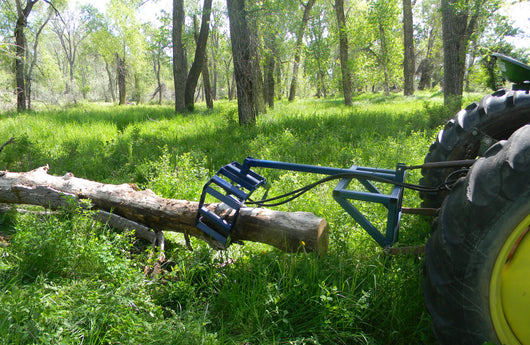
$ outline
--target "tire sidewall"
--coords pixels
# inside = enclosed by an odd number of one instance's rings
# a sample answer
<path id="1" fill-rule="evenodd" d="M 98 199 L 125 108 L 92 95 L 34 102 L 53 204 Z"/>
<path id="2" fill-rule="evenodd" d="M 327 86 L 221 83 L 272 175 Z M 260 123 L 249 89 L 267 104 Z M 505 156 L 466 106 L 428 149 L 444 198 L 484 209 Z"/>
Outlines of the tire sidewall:
<path id="1" fill-rule="evenodd" d="M 460 179 L 453 190 L 444 201 L 426 248 L 424 291 L 426 305 L 432 316 L 433 330 L 441 344 L 480 344 L 490 341 L 500 344 L 494 325 L 490 309 L 491 301 L 496 302 L 501 296 L 490 298 L 492 279 L 498 283 L 501 277 L 493 277 L 494 268 L 500 255 L 506 255 L 505 244 L 530 213 L 530 126 L 524 126 L 507 141 L 501 141 L 490 148 L 483 158 L 476 162 L 466 177 Z M 494 315 L 499 319 L 499 311 Z"/>
<path id="2" fill-rule="evenodd" d="M 478 239 L 474 252 L 470 256 L 470 260 L 463 281 L 463 287 L 470 289 L 468 296 L 476 296 L 476 301 L 469 301 L 469 307 L 475 306 L 479 307 L 470 315 L 464 317 L 469 320 L 474 319 L 478 321 L 473 325 L 469 325 L 469 327 L 477 327 L 477 331 L 482 328 L 481 334 L 487 337 L 486 341 L 491 341 L 497 344 L 502 344 L 497 336 L 493 322 L 490 307 L 490 293 L 492 278 L 492 274 L 498 257 L 504 245 L 514 230 L 530 213 L 530 193 L 523 193 L 520 198 L 511 202 L 498 210 L 490 227 L 491 231 L 476 231 L 468 237 L 480 236 L 482 232 L 483 237 Z M 470 226 L 475 225 L 471 221 Z"/>

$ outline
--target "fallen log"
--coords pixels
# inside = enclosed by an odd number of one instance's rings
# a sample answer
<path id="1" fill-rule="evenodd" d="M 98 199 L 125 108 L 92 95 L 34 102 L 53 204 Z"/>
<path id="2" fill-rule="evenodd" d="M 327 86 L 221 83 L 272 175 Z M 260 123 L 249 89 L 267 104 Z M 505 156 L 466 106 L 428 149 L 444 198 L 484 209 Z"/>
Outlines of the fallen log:
<path id="1" fill-rule="evenodd" d="M 180 232 L 200 238 L 213 245 L 220 245 L 194 226 L 199 203 L 185 200 L 167 199 L 158 196 L 150 190 L 141 190 L 133 184 L 123 184 L 119 185 L 105 184 L 76 177 L 69 173 L 62 176 L 48 175 L 49 166 L 44 166 L 28 172 L 16 172 L 0 171 L 0 203 L 37 205 L 52 209 L 66 207 L 73 202 L 83 205 L 89 203 L 91 208 L 116 215 L 130 221 L 138 223 L 157 232 L 164 231 Z M 232 242 L 251 241 L 268 244 L 287 252 L 293 252 L 302 249 L 309 252 L 318 252 L 321 256 L 326 252 L 328 243 L 328 224 L 325 220 L 307 212 L 284 212 L 267 209 L 242 207 L 231 236 Z M 231 214 L 227 214 L 225 204 L 213 203 L 206 206 L 212 211 L 221 216 L 231 218 Z M 102 220 L 110 217 L 101 217 Z"/>

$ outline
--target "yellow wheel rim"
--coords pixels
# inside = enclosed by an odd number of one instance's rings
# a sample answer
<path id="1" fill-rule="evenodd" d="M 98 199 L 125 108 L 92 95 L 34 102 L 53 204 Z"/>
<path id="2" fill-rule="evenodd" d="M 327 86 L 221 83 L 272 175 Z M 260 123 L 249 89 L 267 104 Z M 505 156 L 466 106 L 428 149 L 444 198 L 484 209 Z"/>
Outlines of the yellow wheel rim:
<path id="1" fill-rule="evenodd" d="M 502 344 L 511 345 L 530 345 L 530 329 L 529 324 L 530 314 L 530 215 L 529 214 L 515 229 L 503 246 L 495 263 L 490 283 L 490 310 L 496 333 Z"/>

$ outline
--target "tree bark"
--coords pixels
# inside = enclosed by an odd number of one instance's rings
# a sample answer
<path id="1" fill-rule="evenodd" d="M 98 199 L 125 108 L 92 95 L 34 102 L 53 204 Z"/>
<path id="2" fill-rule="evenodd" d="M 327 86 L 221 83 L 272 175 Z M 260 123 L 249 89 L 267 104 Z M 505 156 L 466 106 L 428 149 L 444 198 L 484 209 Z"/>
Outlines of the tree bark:
<path id="1" fill-rule="evenodd" d="M 264 91 L 264 95 L 265 101 L 270 108 L 274 108 L 274 100 L 275 88 L 274 73 L 276 62 L 275 56 L 276 54 L 276 42 L 274 34 L 268 34 L 265 43 L 266 47 L 265 60 L 265 68 Z"/>
<path id="2" fill-rule="evenodd" d="M 213 102 L 214 96 L 213 96 L 209 70 L 208 57 L 207 51 L 205 49 L 204 56 L 204 60 L 203 60 L 201 73 L 203 81 L 204 93 L 204 98 L 208 109 L 213 109 Z M 199 36 L 197 33 L 197 29 L 196 16 L 194 16 L 194 23 L 195 37 L 194 37 L 196 44 L 198 44 Z"/>
<path id="3" fill-rule="evenodd" d="M 194 60 L 186 79 L 185 90 L 185 107 L 189 110 L 193 110 L 194 106 L 194 100 L 195 92 L 199 77 L 203 69 L 203 65 L 205 61 L 206 51 L 206 47 L 209 31 L 210 14 L 211 12 L 212 0 L 204 0 L 203 13 L 202 12 L 201 26 L 196 47 Z"/>
<path id="4" fill-rule="evenodd" d="M 465 70 L 466 55 L 469 41 L 471 35 L 474 31 L 477 20 L 480 13 L 480 9 L 485 0 L 476 0 L 464 8 L 460 2 L 456 0 L 442 0 L 442 20 L 444 63 L 444 105 L 450 109 L 456 111 L 461 108 Z"/>
<path id="5" fill-rule="evenodd" d="M 81 200 L 88 200 L 93 209 L 112 213 L 129 221 L 133 221 L 155 230 L 155 232 L 162 230 L 180 232 L 198 237 L 212 244 L 211 239 L 194 226 L 199 203 L 182 200 L 160 198 L 149 190 L 140 191 L 134 184 L 110 185 L 78 178 L 69 173 L 64 176 L 54 176 L 47 173 L 50 168 L 46 166 L 27 172 L 14 172 L 0 171 L 0 202 L 14 204 L 31 204 L 53 209 L 72 206 L 72 202 L 82 205 Z M 327 249 L 328 239 L 328 226 L 325 220 L 307 212 L 283 212 L 266 209 L 257 209 L 244 207 L 240 211 L 239 217 L 231 236 L 232 242 L 248 240 L 268 244 L 285 251 L 291 252 L 299 250 L 313 251 L 323 255 Z M 232 216 L 223 214 L 227 210 L 224 204 L 216 203 L 207 205 L 210 210 L 222 216 Z"/>
<path id="6" fill-rule="evenodd" d="M 26 58 L 27 42 L 24 30 L 27 25 L 27 19 L 34 5 L 39 0 L 34 0 L 32 1 L 28 0 L 24 9 L 22 6 L 21 0 L 16 0 L 17 16 L 16 26 L 14 30 L 15 42 L 16 46 L 15 53 L 15 73 L 16 87 L 17 111 L 23 111 L 27 109 L 26 96 L 25 74 L 26 70 Z"/>
<path id="7" fill-rule="evenodd" d="M 115 57 L 116 57 L 117 74 L 118 84 L 118 91 L 119 105 L 123 105 L 126 104 L 126 68 L 124 59 L 123 59 L 116 53 Z"/>
<path id="8" fill-rule="evenodd" d="M 309 20 L 309 16 L 312 8 L 316 0 L 308 0 L 307 4 L 302 4 L 304 11 L 301 24 L 297 33 L 293 67 L 293 73 L 288 100 L 293 101 L 296 96 L 297 83 L 298 75 L 298 71 L 300 63 L 302 46 L 304 33 L 306 25 Z"/>
<path id="9" fill-rule="evenodd" d="M 116 97 L 114 87 L 114 80 L 110 69 L 109 64 L 105 58 L 104 60 L 105 64 L 105 68 L 106 70 L 109 83 L 109 92 L 113 103 L 116 102 Z"/>
<path id="10" fill-rule="evenodd" d="M 346 21 L 344 11 L 344 0 L 335 0 L 335 9 L 336 13 L 339 32 L 339 43 L 340 57 L 342 77 L 342 82 L 344 97 L 345 105 L 350 106 L 352 105 L 352 89 L 351 74 L 349 70 L 348 61 L 348 51 L 349 47 L 346 26 Z"/>
<path id="11" fill-rule="evenodd" d="M 404 49 L 404 61 L 403 65 L 404 79 L 404 96 L 410 96 L 414 94 L 414 83 L 415 65 L 414 48 L 413 29 L 413 25 L 412 4 L 411 0 L 403 0 L 403 15 Z"/>
<path id="12" fill-rule="evenodd" d="M 390 62 L 389 59 L 389 54 L 388 50 L 387 39 L 385 31 L 385 28 L 381 22 L 379 24 L 379 29 L 381 49 L 380 64 L 383 68 L 384 80 L 384 90 L 387 97 L 390 95 L 390 87 L 389 74 L 388 67 Z"/>
<path id="13" fill-rule="evenodd" d="M 420 63 L 416 72 L 416 74 L 421 74 L 420 79 L 418 85 L 418 90 L 428 89 L 432 87 L 431 82 L 434 67 L 433 65 L 432 52 L 437 35 L 436 24 L 429 30 L 429 35 L 425 57 Z"/>
<path id="14" fill-rule="evenodd" d="M 173 0 L 173 27 L 172 31 L 173 51 L 173 71 L 175 94 L 175 111 L 178 112 L 185 110 L 185 88 L 187 76 L 187 61 L 186 54 L 182 40 L 182 31 L 184 23 L 184 7 L 183 0 Z"/>
<path id="15" fill-rule="evenodd" d="M 211 82 L 210 77 L 208 61 L 207 55 L 205 55 L 205 60 L 202 69 L 203 83 L 204 87 L 204 91 L 205 101 L 208 109 L 213 109 L 214 106 L 213 101 L 214 97 L 213 95 Z"/>
<path id="16" fill-rule="evenodd" d="M 237 89 L 238 112 L 240 125 L 253 124 L 256 122 L 257 109 L 256 109 L 254 89 L 252 71 L 253 50 L 251 44 L 250 31 L 247 24 L 245 5 L 245 0 L 227 0 L 227 4 L 230 26 L 230 33 L 235 77 Z"/>

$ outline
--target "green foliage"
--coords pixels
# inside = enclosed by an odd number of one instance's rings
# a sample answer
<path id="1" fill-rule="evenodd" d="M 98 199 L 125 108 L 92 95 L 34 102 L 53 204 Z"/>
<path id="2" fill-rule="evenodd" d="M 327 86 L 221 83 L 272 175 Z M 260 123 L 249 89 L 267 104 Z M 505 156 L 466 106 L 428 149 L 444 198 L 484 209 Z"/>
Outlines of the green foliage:
<path id="1" fill-rule="evenodd" d="M 331 228 L 328 254 L 322 258 L 310 253 L 286 254 L 261 244 L 234 245 L 224 252 L 213 251 L 200 241 L 192 239 L 193 252 L 186 250 L 180 235 L 167 233 L 166 272 L 156 280 L 148 280 L 142 272 L 148 256 L 127 234 L 118 235 L 90 218 L 90 212 L 73 207 L 55 214 L 24 214 L 12 211 L 0 217 L 0 232 L 11 235 L 8 247 L 0 247 L 0 344 L 64 343 L 203 344 L 341 344 L 433 344 L 429 317 L 425 311 L 421 289 L 422 258 L 411 255 L 388 257 L 375 243 L 331 198 L 334 185 L 330 182 L 277 209 L 292 211 L 308 211 L 327 219 Z M 392 168 L 399 162 L 420 164 L 437 130 L 430 128 L 428 109 L 437 109 L 443 98 L 425 93 L 409 98 L 374 94 L 354 97 L 354 107 L 345 107 L 341 99 L 277 102 L 273 111 L 259 117 L 256 126 L 241 127 L 231 120 L 236 103 L 218 102 L 215 110 L 207 110 L 199 103 L 195 114 L 175 115 L 172 108 L 149 106 L 121 107 L 82 105 L 68 109 L 16 115 L 0 114 L 0 143 L 14 135 L 16 142 L 6 146 L 0 156 L 0 169 L 29 170 L 48 163 L 53 174 L 61 175 L 68 171 L 79 177 L 110 183 L 132 182 L 166 197 L 197 200 L 205 181 L 222 165 L 248 156 L 292 162 L 341 167 L 356 165 Z M 270 196 L 289 191 L 314 181 L 319 177 L 307 174 L 263 170 L 272 185 Z M 400 245 L 423 245 L 429 232 L 429 223 L 421 218 L 403 216 Z M 368 203 L 358 203 L 358 207 L 380 228 L 384 226 L 383 210 Z M 405 206 L 417 206 L 421 202 L 415 192 L 406 192 Z M 419 171 L 411 171 L 407 181 L 418 182 Z"/>

